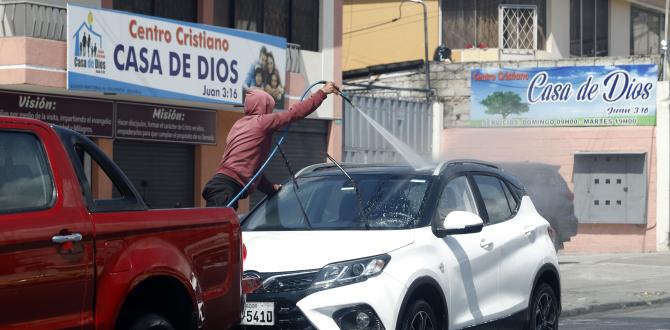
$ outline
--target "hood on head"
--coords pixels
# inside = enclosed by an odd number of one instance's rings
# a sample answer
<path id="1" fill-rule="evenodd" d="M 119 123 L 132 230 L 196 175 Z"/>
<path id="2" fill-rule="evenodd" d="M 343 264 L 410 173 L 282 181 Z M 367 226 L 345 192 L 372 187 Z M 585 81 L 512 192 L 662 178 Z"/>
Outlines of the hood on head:
<path id="1" fill-rule="evenodd" d="M 275 106 L 275 102 L 272 96 L 264 91 L 260 89 L 254 88 L 256 89 L 250 89 L 246 91 L 245 96 L 244 107 L 245 115 L 254 115 L 271 114 Z"/>

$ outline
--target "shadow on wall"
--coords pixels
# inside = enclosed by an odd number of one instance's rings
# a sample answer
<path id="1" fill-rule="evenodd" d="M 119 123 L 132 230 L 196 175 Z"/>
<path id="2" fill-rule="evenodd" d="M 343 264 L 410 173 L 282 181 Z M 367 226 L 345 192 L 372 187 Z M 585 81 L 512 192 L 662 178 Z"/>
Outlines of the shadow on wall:
<path id="1" fill-rule="evenodd" d="M 577 232 L 578 222 L 574 212 L 574 195 L 563 178 L 559 173 L 560 166 L 533 162 L 511 162 L 509 163 L 499 163 L 502 168 L 518 178 L 525 187 L 537 210 L 551 225 L 555 231 L 555 244 L 557 249 L 563 248 L 563 243 L 570 240 Z"/>

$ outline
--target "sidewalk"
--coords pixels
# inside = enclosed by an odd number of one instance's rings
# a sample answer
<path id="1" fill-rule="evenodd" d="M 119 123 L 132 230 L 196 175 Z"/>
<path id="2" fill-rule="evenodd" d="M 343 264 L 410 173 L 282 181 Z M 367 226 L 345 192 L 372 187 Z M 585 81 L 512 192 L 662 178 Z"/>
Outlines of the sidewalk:
<path id="1" fill-rule="evenodd" d="M 567 317 L 589 313 L 643 305 L 656 304 L 670 301 L 670 253 L 640 253 L 636 254 L 563 255 L 559 255 L 559 260 L 561 273 L 563 317 Z"/>

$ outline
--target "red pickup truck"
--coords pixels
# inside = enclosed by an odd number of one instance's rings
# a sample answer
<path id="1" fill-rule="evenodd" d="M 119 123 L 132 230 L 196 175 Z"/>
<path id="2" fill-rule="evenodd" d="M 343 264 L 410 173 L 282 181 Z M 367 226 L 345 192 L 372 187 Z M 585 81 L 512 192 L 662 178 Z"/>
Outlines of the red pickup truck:
<path id="1" fill-rule="evenodd" d="M 0 116 L 0 328 L 23 329 L 227 329 L 239 322 L 243 297 L 241 290 L 241 237 L 238 220 L 233 210 L 228 208 L 149 210 L 126 176 L 95 144 L 81 134 L 35 120 Z M 91 179 L 91 166 L 98 166 L 109 178 L 117 191 L 114 198 L 97 198 Z"/>

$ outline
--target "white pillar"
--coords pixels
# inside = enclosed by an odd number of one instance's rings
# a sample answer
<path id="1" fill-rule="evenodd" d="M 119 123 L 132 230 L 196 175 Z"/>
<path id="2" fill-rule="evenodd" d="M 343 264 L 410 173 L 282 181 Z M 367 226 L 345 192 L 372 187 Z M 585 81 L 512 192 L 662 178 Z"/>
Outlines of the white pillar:
<path id="1" fill-rule="evenodd" d="M 443 104 L 439 102 L 434 102 L 432 108 L 433 113 L 432 138 L 432 157 L 434 161 L 439 161 L 441 150 L 441 139 L 443 127 L 443 122 L 444 118 L 443 113 Z"/>
<path id="2" fill-rule="evenodd" d="M 657 186 L 656 193 L 656 233 L 657 251 L 670 251 L 670 117 L 669 113 L 670 107 L 670 85 L 668 81 L 658 82 L 657 89 L 657 110 L 656 133 L 656 154 L 657 158 L 656 171 L 657 175 L 656 182 Z"/>

